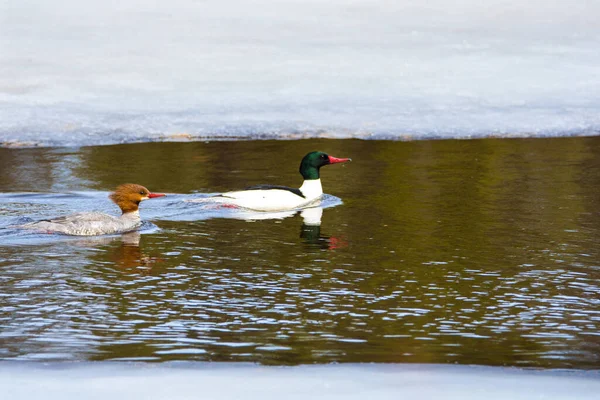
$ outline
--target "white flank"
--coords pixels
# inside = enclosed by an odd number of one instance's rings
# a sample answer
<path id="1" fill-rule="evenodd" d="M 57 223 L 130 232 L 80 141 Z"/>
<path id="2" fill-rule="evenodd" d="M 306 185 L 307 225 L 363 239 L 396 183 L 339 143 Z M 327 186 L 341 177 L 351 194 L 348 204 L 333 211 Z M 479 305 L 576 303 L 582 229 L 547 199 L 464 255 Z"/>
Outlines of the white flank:
<path id="1" fill-rule="evenodd" d="M 120 217 L 116 217 L 98 212 L 78 213 L 62 217 L 47 221 L 39 221 L 19 226 L 19 228 L 46 232 L 80 236 L 91 236 L 127 232 L 133 230 L 141 225 L 141 221 L 139 211 L 125 213 Z"/>
<path id="2" fill-rule="evenodd" d="M 302 208 L 316 205 L 320 199 L 323 193 L 320 179 L 315 180 L 305 180 L 303 184 L 300 188 L 305 197 L 299 196 L 287 190 L 276 189 L 235 191 L 223 193 L 220 197 L 212 198 L 217 202 L 230 204 L 256 211 L 281 211 Z"/>

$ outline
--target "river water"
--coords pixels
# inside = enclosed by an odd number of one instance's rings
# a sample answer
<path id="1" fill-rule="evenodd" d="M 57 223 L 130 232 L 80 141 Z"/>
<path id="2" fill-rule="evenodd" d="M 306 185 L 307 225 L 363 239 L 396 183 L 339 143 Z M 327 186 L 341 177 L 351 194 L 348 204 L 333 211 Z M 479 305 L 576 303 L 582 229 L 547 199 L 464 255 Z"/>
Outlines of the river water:
<path id="1" fill-rule="evenodd" d="M 184 143 L 154 143 L 61 148 L 0 149 L 0 358 L 7 360 L 248 361 L 271 365 L 344 362 L 448 363 L 531 367 L 588 369 L 600 367 L 600 253 L 597 246 L 600 238 L 600 137 L 576 138 L 447 140 L 409 142 L 311 139 L 295 141 L 223 141 Z M 318 149 L 338 157 L 352 157 L 352 163 L 323 167 L 321 175 L 326 196 L 321 207 L 302 213 L 261 214 L 211 208 L 184 201 L 263 182 L 299 187 L 298 165 L 303 154 Z M 169 196 L 142 203 L 141 214 L 146 221 L 139 233 L 102 237 L 82 238 L 24 233 L 9 227 L 14 223 L 84 210 L 119 211 L 106 197 L 117 184 L 132 181 Z"/>

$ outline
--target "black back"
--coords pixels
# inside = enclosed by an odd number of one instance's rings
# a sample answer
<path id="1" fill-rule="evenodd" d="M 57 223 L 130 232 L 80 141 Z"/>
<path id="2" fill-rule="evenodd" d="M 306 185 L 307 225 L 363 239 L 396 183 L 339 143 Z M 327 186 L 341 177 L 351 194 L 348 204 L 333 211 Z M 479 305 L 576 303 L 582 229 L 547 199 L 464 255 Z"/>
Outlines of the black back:
<path id="1" fill-rule="evenodd" d="M 305 198 L 304 194 L 297 188 L 293 188 L 284 186 L 277 185 L 261 184 L 260 185 L 250 186 L 252 187 L 248 187 L 244 190 L 284 190 L 289 191 L 300 197 Z"/>

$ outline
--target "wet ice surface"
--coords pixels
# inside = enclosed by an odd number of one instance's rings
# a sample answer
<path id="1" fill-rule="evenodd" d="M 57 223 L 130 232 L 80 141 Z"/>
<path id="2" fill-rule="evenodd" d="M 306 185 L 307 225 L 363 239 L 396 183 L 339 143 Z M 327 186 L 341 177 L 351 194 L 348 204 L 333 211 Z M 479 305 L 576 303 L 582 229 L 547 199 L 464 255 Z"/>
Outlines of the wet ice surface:
<path id="1" fill-rule="evenodd" d="M 204 137 L 237 138 L 355 137 L 404 139 L 440 137 L 594 135 L 600 131 L 600 52 L 600 34 L 596 18 L 600 13 L 600 2 L 494 0 L 483 3 L 471 0 L 449 3 L 437 0 L 419 6 L 407 1 L 286 1 L 232 2 L 176 0 L 167 4 L 130 0 L 107 7 L 103 1 L 62 0 L 58 2 L 1 0 L 0 13 L 0 144 L 6 146 L 107 144 L 137 141 L 199 140 Z"/>
<path id="2" fill-rule="evenodd" d="M 194 399 L 200 397 L 208 399 L 327 399 L 362 400 L 366 398 L 389 399 L 407 398 L 414 399 L 496 399 L 500 400 L 541 398 L 550 400 L 595 399 L 600 388 L 600 381 L 598 372 L 535 371 L 504 368 L 428 365 L 383 365 L 355 364 L 320 366 L 304 366 L 289 368 L 267 368 L 244 364 L 177 363 L 158 366 L 106 363 L 48 364 L 43 366 L 13 363 L 0 363 L 0 384 L 8 397 L 22 399 L 37 398 L 69 400 L 80 399 L 83 392 L 87 399 L 104 399 L 116 396 L 134 399 L 160 398 L 179 399 Z"/>

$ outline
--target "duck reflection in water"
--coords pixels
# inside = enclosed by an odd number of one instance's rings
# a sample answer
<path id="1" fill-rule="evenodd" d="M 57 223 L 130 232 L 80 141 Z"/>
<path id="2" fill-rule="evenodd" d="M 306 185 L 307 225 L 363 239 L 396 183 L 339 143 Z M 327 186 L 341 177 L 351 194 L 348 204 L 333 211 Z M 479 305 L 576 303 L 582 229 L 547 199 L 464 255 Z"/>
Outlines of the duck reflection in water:
<path id="1" fill-rule="evenodd" d="M 112 249 L 111 258 L 114 260 L 115 266 L 124 272 L 135 272 L 150 273 L 157 263 L 158 264 L 163 260 L 158 257 L 153 257 L 143 253 L 140 247 L 141 234 L 138 231 L 126 233 L 121 236 L 121 245 Z"/>
<path id="2" fill-rule="evenodd" d="M 156 265 L 164 260 L 158 257 L 153 257 L 143 253 L 140 247 L 141 234 L 137 230 L 123 234 L 119 237 L 111 236 L 88 238 L 83 240 L 78 240 L 73 243 L 79 246 L 93 246 L 104 245 L 108 246 L 106 250 L 108 255 L 107 259 L 113 261 L 115 267 L 123 272 L 149 274 Z M 120 240 L 120 245 L 114 246 L 109 246 L 118 240 Z"/>
<path id="3" fill-rule="evenodd" d="M 321 221 L 324 209 L 332 206 L 318 206 L 296 210 L 269 212 L 259 212 L 236 207 L 232 208 L 219 204 L 207 202 L 201 206 L 202 214 L 196 214 L 188 212 L 177 217 L 183 220 L 204 220 L 214 218 L 222 218 L 248 221 L 281 220 L 297 216 L 299 214 L 302 219 L 302 224 L 300 230 L 300 238 L 312 249 L 318 249 L 333 250 L 349 246 L 346 240 L 340 237 L 331 236 L 323 236 L 321 233 Z"/>
<path id="4" fill-rule="evenodd" d="M 304 242 L 312 247 L 317 247 L 321 249 L 332 250 L 347 247 L 348 244 L 346 240 L 337 237 L 323 236 L 321 234 L 321 220 L 323 212 L 323 208 L 319 207 L 312 208 L 304 209 L 300 214 L 303 220 L 300 232 L 300 238 L 304 239 Z"/>

